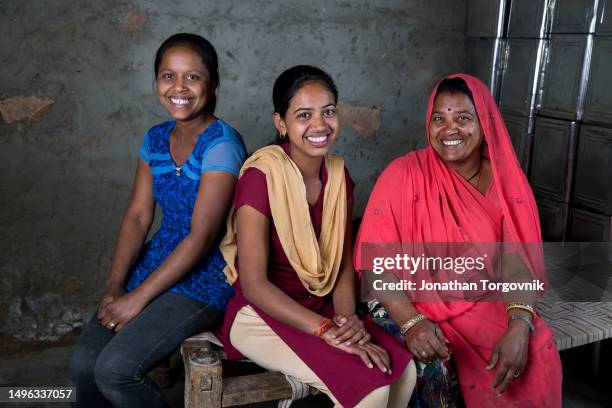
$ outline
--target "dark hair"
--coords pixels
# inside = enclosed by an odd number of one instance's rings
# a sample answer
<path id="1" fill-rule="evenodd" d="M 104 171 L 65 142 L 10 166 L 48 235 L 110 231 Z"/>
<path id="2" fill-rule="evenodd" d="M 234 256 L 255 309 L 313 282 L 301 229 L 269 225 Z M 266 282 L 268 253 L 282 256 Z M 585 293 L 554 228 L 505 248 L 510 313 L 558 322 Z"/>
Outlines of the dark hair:
<path id="1" fill-rule="evenodd" d="M 317 67 L 306 65 L 299 65 L 288 69 L 281 73 L 274 83 L 273 90 L 273 98 L 274 112 L 280 114 L 281 118 L 285 116 L 287 110 L 291 100 L 297 91 L 308 82 L 318 81 L 323 83 L 334 96 L 334 102 L 337 102 L 338 96 L 337 88 L 331 77 L 325 72 Z"/>
<path id="2" fill-rule="evenodd" d="M 468 96 L 474 105 L 473 95 L 466 83 L 463 79 L 458 77 L 453 78 L 447 78 L 442 81 L 438 86 L 435 97 L 444 92 L 451 93 L 462 93 Z"/>
<path id="3" fill-rule="evenodd" d="M 175 46 L 187 46 L 194 50 L 199 56 L 202 62 L 208 70 L 210 82 L 210 91 L 207 105 L 204 110 L 209 113 L 213 113 L 216 107 L 216 96 L 215 92 L 219 85 L 218 59 L 216 51 L 212 44 L 203 37 L 196 34 L 188 33 L 178 33 L 171 36 L 164 41 L 156 52 L 154 66 L 154 70 L 155 80 L 157 78 L 159 67 L 166 51 Z"/>
<path id="4" fill-rule="evenodd" d="M 279 75 L 273 86 L 273 98 L 274 112 L 284 118 L 289 106 L 291 100 L 297 91 L 304 85 L 309 82 L 317 81 L 323 83 L 334 96 L 334 101 L 336 104 L 338 97 L 338 93 L 337 88 L 331 77 L 324 71 L 316 67 L 307 65 L 299 65 L 288 69 Z M 270 144 L 275 144 L 280 145 L 286 141 L 281 138 L 278 132 L 275 138 Z"/>

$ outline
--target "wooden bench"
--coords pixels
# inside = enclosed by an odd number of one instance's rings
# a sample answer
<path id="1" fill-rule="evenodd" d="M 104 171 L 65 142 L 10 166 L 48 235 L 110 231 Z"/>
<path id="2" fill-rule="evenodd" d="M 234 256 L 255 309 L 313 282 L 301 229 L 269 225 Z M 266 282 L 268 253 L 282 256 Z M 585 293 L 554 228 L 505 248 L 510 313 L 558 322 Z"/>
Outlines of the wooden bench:
<path id="1" fill-rule="evenodd" d="M 181 352 L 185 369 L 185 388 L 184 395 L 185 407 L 204 407 L 219 408 L 261 402 L 279 400 L 279 407 L 285 408 L 290 406 L 292 402 L 319 391 L 292 378 L 277 372 L 267 372 L 223 378 L 223 367 L 222 362 L 225 358 L 225 354 L 218 339 L 212 333 L 207 332 L 188 338 L 182 343 Z M 612 302 L 561 302 L 546 298 L 538 304 L 538 309 L 542 317 L 552 329 L 559 351 L 588 344 L 595 343 L 593 358 L 593 370 L 597 372 L 599 361 L 599 341 L 612 337 Z"/>
<path id="2" fill-rule="evenodd" d="M 184 397 L 185 407 L 197 407 L 216 408 L 279 400 L 278 408 L 288 408 L 294 401 L 319 391 L 289 376 L 276 372 L 267 372 L 223 378 L 223 367 L 222 362 L 225 358 L 225 354 L 218 339 L 211 332 L 205 332 L 189 338 L 184 341 L 181 347 L 181 352 L 185 368 L 185 386 Z"/>

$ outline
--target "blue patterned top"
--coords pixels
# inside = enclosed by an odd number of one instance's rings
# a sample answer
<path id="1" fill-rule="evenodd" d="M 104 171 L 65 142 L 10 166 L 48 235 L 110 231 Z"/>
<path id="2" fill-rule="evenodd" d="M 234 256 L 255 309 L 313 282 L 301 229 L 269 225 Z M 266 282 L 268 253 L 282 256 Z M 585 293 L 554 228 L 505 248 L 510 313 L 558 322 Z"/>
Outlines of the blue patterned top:
<path id="1" fill-rule="evenodd" d="M 145 245 L 142 253 L 126 285 L 127 291 L 132 291 L 146 279 L 166 258 L 190 232 L 192 213 L 197 197 L 201 174 L 207 171 L 216 170 L 226 171 L 238 177 L 239 171 L 247 155 L 243 141 L 237 131 L 221 120 L 216 120 L 200 135 L 190 156 L 182 166 L 177 166 L 170 155 L 169 144 L 169 137 L 175 126 L 174 120 L 156 125 L 146 133 L 140 151 L 140 158 L 149 165 L 153 178 L 153 197 L 162 210 L 161 227 Z M 226 265 L 218 246 L 224 231 L 221 231 L 218 239 L 209 250 L 181 280 L 168 290 L 203 302 L 223 311 L 235 292 L 224 276 L 223 269 Z"/>

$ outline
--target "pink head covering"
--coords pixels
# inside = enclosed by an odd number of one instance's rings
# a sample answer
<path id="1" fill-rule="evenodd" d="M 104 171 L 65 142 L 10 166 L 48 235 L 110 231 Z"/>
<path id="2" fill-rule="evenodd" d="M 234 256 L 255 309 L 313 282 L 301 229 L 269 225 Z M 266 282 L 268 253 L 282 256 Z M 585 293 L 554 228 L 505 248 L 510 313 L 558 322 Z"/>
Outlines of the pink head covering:
<path id="1" fill-rule="evenodd" d="M 453 169 L 444 162 L 430 144 L 425 148 L 415 152 L 411 152 L 393 161 L 380 176 L 368 202 L 356 241 L 354 263 L 357 270 L 370 269 L 370 265 L 363 264 L 362 243 L 446 243 L 476 242 L 480 243 L 513 242 L 527 265 L 533 277 L 544 281 L 544 271 L 540 246 L 541 238 L 538 211 L 531 189 L 515 155 L 509 135 L 497 106 L 486 85 L 476 78 L 465 74 L 455 74 L 447 78 L 462 78 L 471 91 L 475 107 L 486 144 L 482 153 L 490 159 L 493 175 L 493 182 L 500 208 L 495 206 Z M 422 307 L 428 309 L 430 318 L 442 320 L 449 316 L 458 314 L 470 307 L 467 303 L 437 307 L 434 302 Z M 429 141 L 429 126 L 439 82 L 429 99 L 426 121 L 427 136 Z"/>
<path id="2" fill-rule="evenodd" d="M 530 187 L 517 159 L 507 130 L 502 117 L 494 100 L 486 85 L 476 77 L 464 74 L 454 74 L 447 78 L 462 78 L 472 93 L 475 107 L 487 147 L 486 155 L 490 158 L 497 192 L 507 228 L 509 228 L 512 238 L 516 242 L 541 242 L 540 224 L 537 207 Z M 427 137 L 430 141 L 429 126 L 439 82 L 429 98 L 426 121 Z M 437 157 L 431 159 L 445 165 L 430 145 L 427 149 L 429 156 L 435 155 Z"/>

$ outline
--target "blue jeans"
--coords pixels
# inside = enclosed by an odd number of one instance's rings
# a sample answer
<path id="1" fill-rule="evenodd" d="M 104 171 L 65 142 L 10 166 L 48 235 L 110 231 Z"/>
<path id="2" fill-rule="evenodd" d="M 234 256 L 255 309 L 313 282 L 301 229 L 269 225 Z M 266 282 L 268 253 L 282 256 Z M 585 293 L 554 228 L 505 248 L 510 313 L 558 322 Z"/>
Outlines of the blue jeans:
<path id="1" fill-rule="evenodd" d="M 222 321 L 224 312 L 206 304 L 177 294 L 166 292 L 155 299 L 148 305 L 116 335 L 100 325 L 95 313 L 86 326 L 73 351 L 70 363 L 70 378 L 77 391 L 77 406 L 90 407 L 168 407 L 167 403 L 159 388 L 146 374 L 174 352 L 186 337 L 217 327 Z"/>

